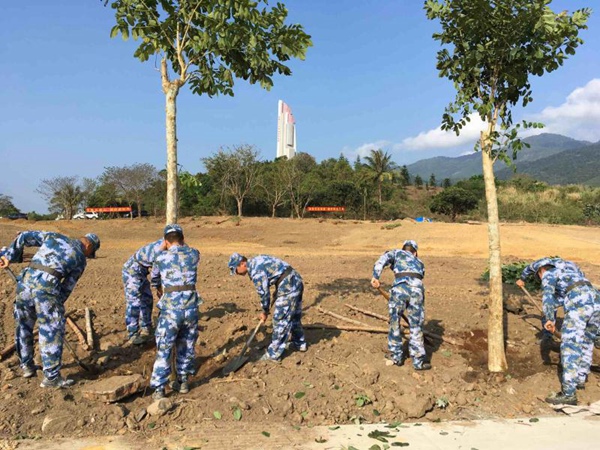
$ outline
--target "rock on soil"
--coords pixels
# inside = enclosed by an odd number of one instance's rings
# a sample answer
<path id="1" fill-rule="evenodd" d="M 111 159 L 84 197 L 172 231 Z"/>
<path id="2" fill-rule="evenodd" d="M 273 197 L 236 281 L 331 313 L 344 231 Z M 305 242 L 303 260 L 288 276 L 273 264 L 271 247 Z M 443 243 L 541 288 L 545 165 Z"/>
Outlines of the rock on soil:
<path id="1" fill-rule="evenodd" d="M 151 416 L 161 416 L 167 413 L 173 406 L 172 400 L 166 399 L 161 399 L 154 402 L 148 406 L 147 411 Z"/>
<path id="2" fill-rule="evenodd" d="M 137 374 L 125 376 L 116 376 L 94 382 L 87 385 L 82 389 L 82 393 L 85 398 L 105 402 L 115 402 L 133 394 L 141 390 L 143 381 L 142 375 Z"/>
<path id="3" fill-rule="evenodd" d="M 429 394 L 419 395 L 414 392 L 409 392 L 404 395 L 399 396 L 395 398 L 395 406 L 405 414 L 407 418 L 412 418 L 417 419 L 422 417 L 434 407 L 434 400 Z"/>

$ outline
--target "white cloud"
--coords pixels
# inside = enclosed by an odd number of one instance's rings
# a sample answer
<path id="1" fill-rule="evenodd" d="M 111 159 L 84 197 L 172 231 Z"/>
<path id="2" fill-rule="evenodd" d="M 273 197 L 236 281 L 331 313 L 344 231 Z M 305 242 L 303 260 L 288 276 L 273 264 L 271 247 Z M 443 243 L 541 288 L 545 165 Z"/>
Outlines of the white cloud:
<path id="1" fill-rule="evenodd" d="M 546 107 L 540 113 L 527 115 L 527 120 L 543 122 L 546 126 L 540 131 L 539 129 L 521 130 L 520 136 L 524 137 L 541 133 L 556 133 L 577 139 L 595 142 L 600 140 L 600 77 L 592 80 L 582 87 L 576 89 L 568 95 L 565 102 L 559 106 Z M 470 154 L 481 132 L 485 127 L 485 122 L 477 115 L 471 115 L 471 119 L 463 128 L 459 136 L 452 132 L 442 131 L 441 126 L 404 139 L 398 143 L 382 140 L 364 144 L 355 149 L 344 148 L 343 152 L 348 158 L 363 157 L 369 154 L 370 150 L 382 148 L 405 152 L 410 151 L 422 151 L 465 147 L 460 155 Z"/>
<path id="2" fill-rule="evenodd" d="M 362 144 L 358 148 L 354 149 L 347 147 L 343 147 L 342 153 L 349 159 L 355 159 L 358 155 L 362 158 L 366 156 L 370 155 L 371 150 L 383 149 L 388 147 L 392 142 L 385 140 L 380 140 L 374 142 Z"/>
<path id="3" fill-rule="evenodd" d="M 440 127 L 424 132 L 419 133 L 417 136 L 404 139 L 401 143 L 395 145 L 393 150 L 428 150 L 440 148 L 450 148 L 463 146 L 467 144 L 474 144 L 479 137 L 482 129 L 484 129 L 485 124 L 478 115 L 470 115 L 471 120 L 463 127 L 459 136 L 450 131 L 443 131 Z"/>
<path id="4" fill-rule="evenodd" d="M 594 142 L 600 140 L 600 79 L 596 78 L 587 83 L 584 87 L 577 88 L 569 95 L 564 103 L 556 107 L 546 107 L 541 113 L 530 116 L 532 120 L 539 121 L 546 125 L 542 132 L 548 132 L 562 134 L 577 139 L 588 140 Z"/>

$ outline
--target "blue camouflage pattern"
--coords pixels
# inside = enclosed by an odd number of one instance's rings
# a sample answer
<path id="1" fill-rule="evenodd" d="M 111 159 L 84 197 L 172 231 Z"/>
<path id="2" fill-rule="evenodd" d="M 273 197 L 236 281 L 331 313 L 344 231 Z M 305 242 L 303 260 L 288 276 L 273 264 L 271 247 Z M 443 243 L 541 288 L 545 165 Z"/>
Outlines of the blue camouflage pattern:
<path id="1" fill-rule="evenodd" d="M 408 276 L 396 278 L 390 291 L 390 298 L 388 302 L 388 310 L 390 318 L 390 328 L 388 336 L 388 348 L 394 361 L 401 363 L 403 359 L 401 316 L 405 311 L 409 324 L 409 353 L 415 368 L 421 368 L 425 360 L 426 354 L 424 346 L 423 326 L 425 318 L 424 303 L 424 287 L 421 279 Z M 425 277 L 425 267 L 421 260 L 410 252 L 398 249 L 385 252 L 376 262 L 373 269 L 373 278 L 379 279 L 384 268 L 390 266 L 391 270 L 396 274 L 403 272 L 413 273 Z"/>
<path id="2" fill-rule="evenodd" d="M 125 263 L 122 270 L 122 278 L 126 303 L 125 320 L 129 338 L 138 333 L 141 328 L 149 331 L 152 327 L 152 318 L 153 298 L 151 287 L 158 287 L 161 281 L 157 271 L 153 269 L 153 264 L 157 256 L 162 250 L 163 238 L 144 246 L 134 253 Z M 152 269 L 151 281 L 147 280 L 151 270 Z"/>
<path id="3" fill-rule="evenodd" d="M 164 387 L 168 383 L 171 372 L 171 356 L 174 347 L 176 351 L 176 370 L 179 381 L 185 379 L 194 372 L 195 345 L 199 334 L 198 329 L 198 308 L 192 308 L 184 310 L 161 310 L 155 333 L 157 352 L 150 383 L 151 387 L 155 389 Z"/>
<path id="4" fill-rule="evenodd" d="M 544 258 L 533 263 L 523 271 L 522 280 L 546 265 L 553 265 L 543 275 L 541 280 L 543 300 L 544 321 L 554 322 L 557 309 L 562 306 L 565 314 L 562 327 L 561 349 L 562 377 L 562 392 L 568 396 L 576 395 L 576 385 L 584 383 L 589 373 L 592 361 L 593 345 L 600 328 L 600 295 L 592 285 L 580 285 L 568 290 L 574 283 L 583 282 L 589 282 L 583 273 L 575 263 L 556 258 Z"/>
<path id="5" fill-rule="evenodd" d="M 176 350 L 176 372 L 179 380 L 185 379 L 194 373 L 195 346 L 198 336 L 198 306 L 202 303 L 196 291 L 194 287 L 189 290 L 164 293 L 157 305 L 160 311 L 155 337 L 156 341 L 157 352 L 150 385 L 154 388 L 161 388 L 167 384 L 171 371 L 171 356 L 174 346 Z M 190 286 L 195 286 L 197 279 L 197 269 L 200 259 L 200 253 L 195 249 L 186 245 L 173 245 L 166 251 L 157 256 L 155 263 L 165 290 L 169 287 Z"/>
<path id="6" fill-rule="evenodd" d="M 521 280 L 526 281 L 529 277 L 533 278 L 541 267 L 548 266 L 553 266 L 560 269 L 565 274 L 569 274 L 559 284 L 558 288 L 563 295 L 560 295 L 556 300 L 558 303 L 555 308 L 551 308 L 554 312 L 551 319 L 541 318 L 542 334 L 547 337 L 551 337 L 553 335 L 549 331 L 545 330 L 544 326 L 547 320 L 554 322 L 556 321 L 556 311 L 559 306 L 563 306 L 561 300 L 567 287 L 571 284 L 568 280 L 573 280 L 572 282 L 580 281 L 585 279 L 585 275 L 575 263 L 557 258 L 552 258 L 546 257 L 537 260 L 524 268 L 521 275 Z"/>
<path id="7" fill-rule="evenodd" d="M 83 245 L 80 240 L 69 238 L 59 233 L 39 231 L 26 231 L 19 234 L 16 239 L 6 251 L 4 255 L 12 262 L 22 262 L 24 247 L 40 247 L 30 262 L 54 269 L 63 275 L 61 279 L 44 271 L 28 267 L 23 270 L 18 277 L 16 300 L 14 304 L 15 334 L 16 348 L 21 368 L 32 367 L 34 354 L 33 329 L 37 319 L 39 330 L 39 342 L 44 376 L 51 380 L 60 375 L 66 317 L 64 305 L 85 269 L 86 261 Z"/>
<path id="8" fill-rule="evenodd" d="M 271 343 L 267 349 L 270 359 L 279 360 L 286 348 L 288 337 L 294 347 L 301 348 L 306 346 L 304 331 L 301 324 L 302 312 L 302 303 L 304 288 L 303 280 L 298 272 L 292 268 L 290 274 L 283 278 L 274 294 L 273 329 Z M 279 278 L 289 268 L 289 264 L 277 258 L 266 255 L 260 255 L 247 261 L 248 274 L 255 286 L 260 299 L 261 307 L 265 313 L 269 313 L 271 303 L 270 292 L 270 286 L 274 286 Z"/>

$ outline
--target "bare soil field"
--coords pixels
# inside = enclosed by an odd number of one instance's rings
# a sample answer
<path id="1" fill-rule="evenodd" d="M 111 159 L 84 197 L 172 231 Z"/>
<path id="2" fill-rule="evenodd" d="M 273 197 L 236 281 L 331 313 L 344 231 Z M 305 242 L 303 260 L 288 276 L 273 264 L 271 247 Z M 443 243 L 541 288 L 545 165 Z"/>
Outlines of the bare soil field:
<path id="1" fill-rule="evenodd" d="M 94 231 L 103 240 L 97 259 L 91 261 L 66 305 L 67 313 L 84 329 L 84 307 L 93 309 L 97 348 L 85 352 L 70 329 L 66 337 L 83 360 L 94 368 L 94 373 L 83 372 L 66 349 L 63 354 L 63 373 L 78 382 L 69 390 L 49 390 L 38 387 L 42 378 L 22 379 L 15 355 L 0 362 L 0 437 L 6 439 L 30 439 L 54 436 L 70 437 L 137 433 L 144 437 L 162 436 L 204 424 L 235 424 L 234 412 L 241 412 L 240 424 L 264 424 L 264 430 L 285 424 L 295 426 L 334 425 L 354 422 L 467 420 L 503 417 L 530 417 L 556 414 L 542 400 L 551 391 L 559 389 L 559 343 L 543 352 L 537 342 L 538 311 L 524 303 L 524 316 L 506 312 L 508 373 L 492 374 L 487 371 L 487 286 L 479 280 L 487 265 L 487 225 L 479 224 L 414 223 L 405 219 L 394 229 L 382 223 L 315 219 L 304 220 L 245 218 L 239 223 L 215 217 L 182 220 L 187 243 L 201 250 L 198 290 L 203 298 L 197 354 L 197 374 L 192 378 L 190 394 L 167 393 L 175 405 L 165 416 L 143 414 L 152 401 L 149 388 L 116 404 L 98 403 L 84 398 L 81 391 L 88 383 L 117 375 L 140 374 L 148 381 L 154 359 L 154 344 L 138 347 L 127 346 L 124 319 L 125 304 L 121 278 L 122 265 L 136 249 L 160 237 L 163 223 L 153 219 L 55 222 L 0 221 L 0 245 L 8 245 L 18 231 L 30 229 L 56 231 L 75 237 Z M 229 277 L 226 263 L 234 250 L 250 257 L 264 252 L 284 259 L 300 272 L 306 283 L 303 324 L 340 325 L 344 323 L 319 311 L 319 307 L 381 329 L 387 323 L 350 309 L 349 305 L 387 315 L 386 301 L 369 287 L 373 263 L 387 249 L 398 247 L 406 238 L 419 241 L 419 255 L 426 265 L 426 330 L 455 340 L 457 345 L 431 340 L 426 345 L 434 369 L 416 373 L 410 363 L 400 367 L 386 365 L 387 334 L 307 328 L 308 352 L 286 352 L 282 363 L 257 362 L 270 338 L 270 326 L 260 331 L 249 352 L 251 361 L 234 374 L 224 377 L 221 369 L 237 355 L 258 321 L 259 299 L 248 277 Z M 595 284 L 600 284 L 600 230 L 596 228 L 505 223 L 502 227 L 503 262 L 557 255 L 577 262 Z M 15 288 L 7 274 L 0 274 L 0 349 L 12 343 L 14 330 L 12 310 Z M 580 404 L 600 399 L 600 375 L 592 372 L 585 391 L 578 392 Z M 507 285 L 504 297 L 513 303 L 525 302 L 521 292 Z M 388 286 L 393 279 L 388 269 L 381 280 Z M 595 349 L 594 364 L 598 364 L 600 353 Z"/>

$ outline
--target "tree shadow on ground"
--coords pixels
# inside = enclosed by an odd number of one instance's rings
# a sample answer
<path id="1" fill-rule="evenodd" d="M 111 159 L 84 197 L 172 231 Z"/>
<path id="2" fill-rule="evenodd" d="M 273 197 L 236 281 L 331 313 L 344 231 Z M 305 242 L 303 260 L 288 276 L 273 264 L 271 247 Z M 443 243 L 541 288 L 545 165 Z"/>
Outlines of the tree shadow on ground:
<path id="1" fill-rule="evenodd" d="M 336 295 L 340 298 L 350 297 L 350 295 L 365 294 L 372 295 L 378 293 L 370 286 L 369 282 L 363 279 L 349 278 L 340 278 L 330 282 L 318 284 L 315 287 L 318 293 L 313 303 L 311 304 L 307 304 L 303 309 L 304 312 L 314 306 L 319 306 L 326 297 Z"/>
<path id="2" fill-rule="evenodd" d="M 388 303 L 381 296 L 378 290 L 372 288 L 369 282 L 363 279 L 349 278 L 340 278 L 333 281 L 316 285 L 316 289 L 318 293 L 314 301 L 311 305 L 307 305 L 304 309 L 306 311 L 313 307 L 319 306 L 327 297 L 336 296 L 341 299 L 351 303 L 353 298 L 357 298 L 362 296 L 366 296 Z M 437 335 L 443 337 L 446 329 L 441 325 L 442 321 L 437 319 L 431 319 L 424 324 L 423 331 L 429 332 Z M 427 336 L 424 336 L 425 340 L 425 346 L 428 359 L 431 359 L 432 354 L 438 351 L 443 342 L 442 340 Z M 388 323 L 380 320 L 378 326 L 381 327 L 388 327 Z M 408 349 L 408 336 L 405 336 L 404 343 L 404 348 Z M 408 329 L 408 326 L 403 320 L 402 329 Z M 408 350 L 404 354 L 409 355 Z"/>
<path id="3" fill-rule="evenodd" d="M 212 308 L 200 315 L 212 318 L 221 318 L 227 315 L 235 313 L 242 313 L 247 312 L 246 308 L 240 308 L 236 303 L 231 302 L 227 303 L 221 303 L 218 307 Z"/>
<path id="4" fill-rule="evenodd" d="M 241 355 L 242 347 L 250 337 L 253 330 L 244 325 L 235 330 L 233 334 L 238 336 L 229 338 L 210 355 L 206 356 L 198 356 L 195 360 L 195 366 L 198 370 L 203 366 L 207 365 L 216 357 L 225 351 L 229 354 L 228 358 L 217 363 L 213 363 L 214 368 L 209 373 L 205 374 L 200 378 L 193 379 L 189 386 L 193 388 L 201 386 L 208 383 L 213 379 L 225 378 L 229 375 L 224 374 L 223 369 Z M 257 362 L 263 355 L 265 350 L 271 342 L 272 334 L 272 324 L 267 324 L 262 326 L 257 333 L 254 340 L 248 347 L 244 355 L 247 359 L 246 364 L 252 364 Z M 311 346 L 316 344 L 323 340 L 330 340 L 340 335 L 340 330 L 328 330 L 304 329 L 305 337 L 308 347 L 309 353 Z M 283 353 L 282 359 L 302 352 L 288 348 Z"/>

